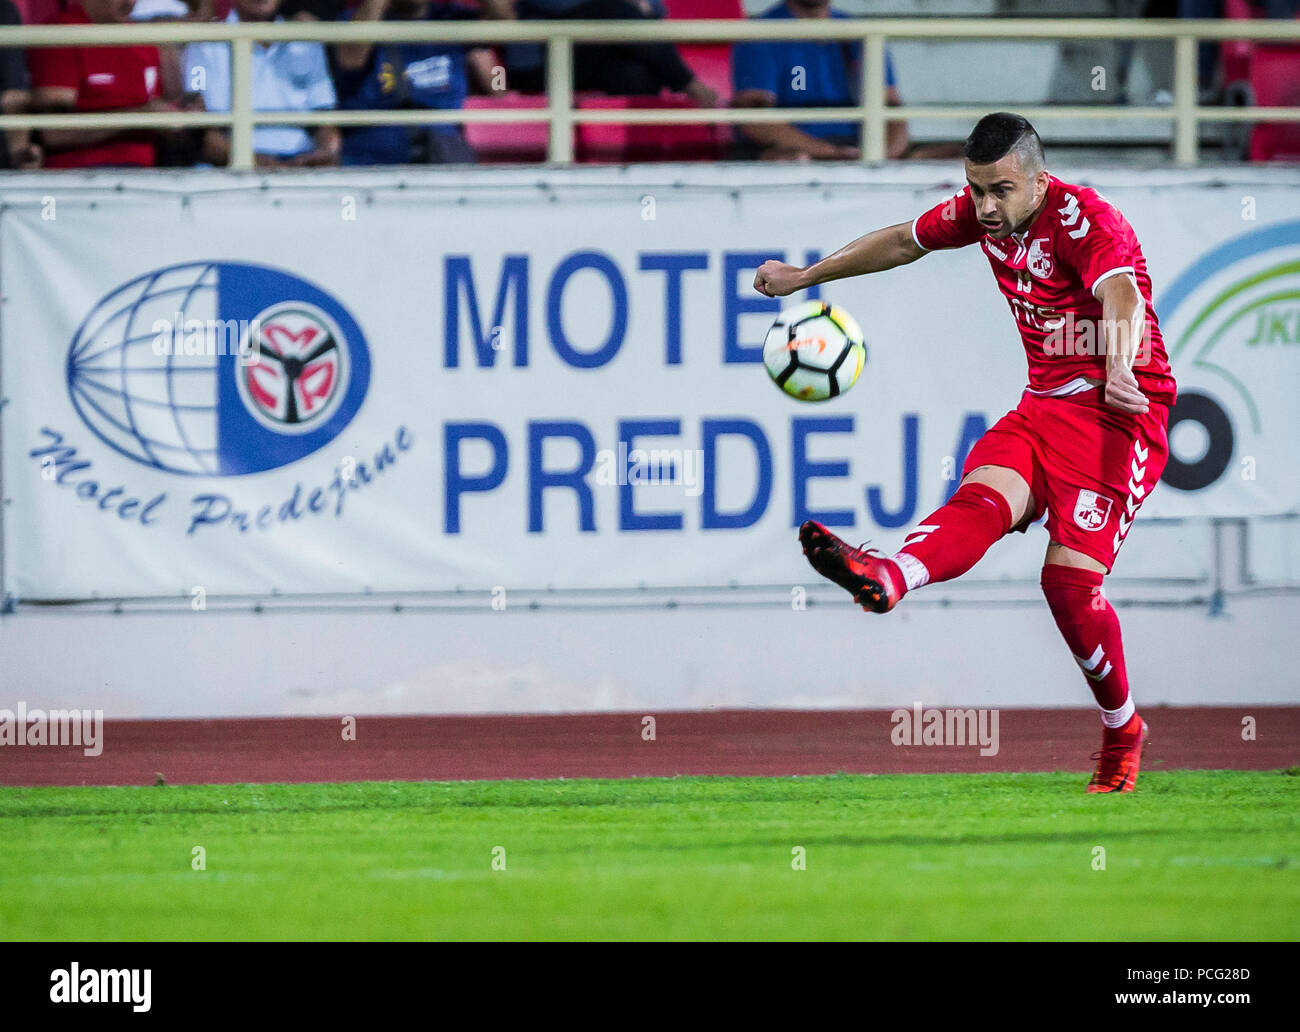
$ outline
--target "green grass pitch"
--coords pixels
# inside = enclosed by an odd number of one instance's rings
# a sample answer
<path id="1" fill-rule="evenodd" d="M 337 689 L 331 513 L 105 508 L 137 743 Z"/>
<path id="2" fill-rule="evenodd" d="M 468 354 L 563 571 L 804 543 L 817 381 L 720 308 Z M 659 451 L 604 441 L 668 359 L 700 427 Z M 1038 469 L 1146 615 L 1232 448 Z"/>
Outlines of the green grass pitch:
<path id="1" fill-rule="evenodd" d="M 0 789 L 0 938 L 9 940 L 634 938 L 957 939 L 1296 939 L 1300 933 L 1300 778 L 1293 772 L 1144 772 L 1138 793 L 1126 797 L 1086 796 L 1078 774 L 919 775 L 235 786 Z M 202 848 L 205 870 L 195 870 L 195 846 Z"/>

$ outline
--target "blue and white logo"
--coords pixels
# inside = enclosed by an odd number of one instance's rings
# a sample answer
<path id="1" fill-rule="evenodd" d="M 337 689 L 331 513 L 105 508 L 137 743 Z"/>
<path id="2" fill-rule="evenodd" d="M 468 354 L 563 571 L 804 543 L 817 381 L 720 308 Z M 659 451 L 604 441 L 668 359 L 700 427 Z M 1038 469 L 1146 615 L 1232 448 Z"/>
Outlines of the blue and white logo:
<path id="1" fill-rule="evenodd" d="M 185 475 L 234 476 L 279 468 L 312 454 L 338 436 L 359 410 L 369 384 L 370 360 L 364 336 L 347 309 L 320 288 L 284 271 L 241 262 L 194 262 L 153 271 L 116 288 L 95 305 L 74 337 L 67 356 L 66 373 L 70 398 L 87 427 L 115 451 L 152 468 Z"/>

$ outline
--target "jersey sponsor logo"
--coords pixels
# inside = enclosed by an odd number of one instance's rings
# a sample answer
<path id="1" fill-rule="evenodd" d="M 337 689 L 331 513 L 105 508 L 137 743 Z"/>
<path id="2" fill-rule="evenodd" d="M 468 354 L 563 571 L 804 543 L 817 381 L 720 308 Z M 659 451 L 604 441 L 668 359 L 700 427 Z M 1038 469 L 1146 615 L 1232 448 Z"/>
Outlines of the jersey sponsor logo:
<path id="1" fill-rule="evenodd" d="M 113 84 L 116 78 L 115 73 L 104 72 L 88 74 L 86 81 L 88 85 L 95 86 L 107 86 Z"/>
<path id="2" fill-rule="evenodd" d="M 1073 516 L 1075 523 L 1083 530 L 1093 532 L 1100 530 L 1106 525 L 1112 506 L 1111 499 L 1102 497 L 1094 491 L 1080 490 L 1077 498 Z"/>
<path id="3" fill-rule="evenodd" d="M 1037 330 L 1055 330 L 1063 325 L 1064 315 L 1060 309 L 1052 306 L 1038 305 L 1003 292 L 1006 297 L 1017 322 Z M 1033 282 L 1026 277 L 1022 283 L 1018 283 L 1017 287 L 1028 291 Z"/>
<path id="4" fill-rule="evenodd" d="M 1045 238 L 1034 239 L 1029 249 L 1027 264 L 1028 269 L 1036 278 L 1045 279 L 1050 277 L 1054 269 L 1053 263 L 1048 249 L 1049 241 Z"/>

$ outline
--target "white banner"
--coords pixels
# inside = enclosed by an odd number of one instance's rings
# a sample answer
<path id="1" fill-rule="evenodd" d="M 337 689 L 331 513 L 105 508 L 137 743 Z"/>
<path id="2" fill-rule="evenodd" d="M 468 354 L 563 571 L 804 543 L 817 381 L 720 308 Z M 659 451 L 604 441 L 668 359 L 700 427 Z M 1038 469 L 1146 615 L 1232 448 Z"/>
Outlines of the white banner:
<path id="1" fill-rule="evenodd" d="M 137 193 L 44 183 L 41 196 L 0 210 L 2 313 L 5 591 L 22 598 L 285 592 L 784 583 L 803 574 L 793 528 L 816 517 L 854 539 L 894 540 L 949 495 L 966 452 L 985 428 L 1016 404 L 1026 373 L 1016 327 L 978 249 L 930 256 L 902 270 L 826 286 L 817 294 L 852 311 L 864 328 L 869 354 L 860 383 L 842 399 L 804 405 L 778 392 L 759 363 L 759 343 L 779 304 L 752 291 L 754 268 L 769 256 L 805 263 L 872 228 L 906 220 L 953 191 L 950 183 L 846 183 L 764 189 L 759 169 L 733 189 L 588 184 L 581 170 L 465 196 L 284 177 L 271 186 Z M 1144 245 L 1182 398 L 1170 471 L 1142 515 L 1261 515 L 1298 508 L 1300 236 L 1294 180 L 1253 185 L 1248 196 L 1208 185 L 1116 185 L 1092 178 L 1130 217 Z"/>

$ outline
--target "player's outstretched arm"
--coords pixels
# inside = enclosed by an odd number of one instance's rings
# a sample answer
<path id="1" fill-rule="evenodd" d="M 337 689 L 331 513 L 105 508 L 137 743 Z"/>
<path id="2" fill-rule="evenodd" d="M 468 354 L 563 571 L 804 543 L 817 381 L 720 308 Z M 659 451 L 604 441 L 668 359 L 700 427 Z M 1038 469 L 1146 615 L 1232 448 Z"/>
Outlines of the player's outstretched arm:
<path id="1" fill-rule="evenodd" d="M 913 238 L 910 223 L 903 223 L 866 234 L 812 265 L 802 268 L 775 260 L 766 261 L 757 271 L 754 286 L 756 290 L 770 297 L 780 297 L 823 282 L 882 271 L 913 262 L 927 253 Z"/>

